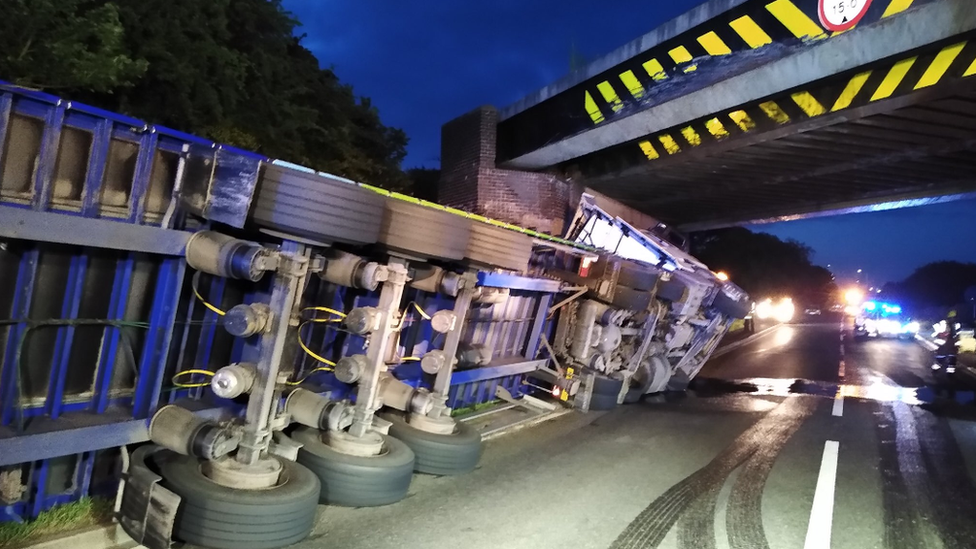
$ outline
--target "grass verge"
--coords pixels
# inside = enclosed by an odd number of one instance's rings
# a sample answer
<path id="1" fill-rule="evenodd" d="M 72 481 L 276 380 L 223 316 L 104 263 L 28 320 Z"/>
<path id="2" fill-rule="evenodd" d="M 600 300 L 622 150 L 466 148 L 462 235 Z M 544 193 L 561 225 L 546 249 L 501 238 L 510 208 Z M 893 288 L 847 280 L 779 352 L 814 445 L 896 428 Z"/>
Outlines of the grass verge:
<path id="1" fill-rule="evenodd" d="M 22 523 L 8 522 L 0 523 L 0 547 L 11 548 L 22 547 L 54 536 L 111 522 L 114 502 L 108 499 L 87 497 L 75 502 L 61 505 L 41 513 L 36 520 Z"/>

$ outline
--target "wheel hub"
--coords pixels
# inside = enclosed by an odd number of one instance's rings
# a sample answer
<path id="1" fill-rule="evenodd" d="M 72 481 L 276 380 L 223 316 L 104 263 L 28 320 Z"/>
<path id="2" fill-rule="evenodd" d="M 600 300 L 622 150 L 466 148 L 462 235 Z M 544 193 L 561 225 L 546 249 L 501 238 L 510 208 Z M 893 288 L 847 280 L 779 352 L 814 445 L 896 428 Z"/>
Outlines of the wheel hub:
<path id="1" fill-rule="evenodd" d="M 409 425 L 419 430 L 435 434 L 449 435 L 454 433 L 456 425 L 455 420 L 449 416 L 444 415 L 434 418 L 420 414 L 410 414 L 408 421 Z"/>
<path id="2" fill-rule="evenodd" d="M 338 452 L 355 456 L 367 457 L 379 455 L 382 451 L 383 447 L 383 440 L 382 436 L 375 432 L 370 431 L 360 438 L 343 431 L 328 431 L 323 434 L 323 442 Z"/>
<path id="3" fill-rule="evenodd" d="M 261 459 L 254 463 L 249 465 L 241 463 L 233 458 L 226 457 L 217 460 L 205 461 L 202 467 L 203 474 L 217 484 L 230 488 L 248 490 L 256 490 L 269 488 L 274 486 L 278 483 L 282 470 L 282 465 L 277 459 L 267 458 Z"/>

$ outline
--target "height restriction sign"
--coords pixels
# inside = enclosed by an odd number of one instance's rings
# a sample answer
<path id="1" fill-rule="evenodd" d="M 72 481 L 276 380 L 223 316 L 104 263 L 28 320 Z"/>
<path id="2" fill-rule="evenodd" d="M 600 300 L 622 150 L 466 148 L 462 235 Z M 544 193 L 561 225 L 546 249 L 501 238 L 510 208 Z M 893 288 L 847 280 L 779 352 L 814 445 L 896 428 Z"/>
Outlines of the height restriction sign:
<path id="1" fill-rule="evenodd" d="M 829 31 L 845 31 L 855 26 L 868 10 L 872 0 L 819 0 L 819 13 L 821 22 Z"/>

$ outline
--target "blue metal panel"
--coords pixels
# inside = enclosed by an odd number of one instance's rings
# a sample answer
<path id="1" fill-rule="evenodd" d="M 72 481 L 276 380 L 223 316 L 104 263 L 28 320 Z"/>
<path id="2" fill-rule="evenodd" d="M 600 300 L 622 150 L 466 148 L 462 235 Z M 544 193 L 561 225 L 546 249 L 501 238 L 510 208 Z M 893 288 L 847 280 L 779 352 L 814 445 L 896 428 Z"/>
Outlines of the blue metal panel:
<path id="1" fill-rule="evenodd" d="M 140 140 L 139 148 L 130 195 L 130 212 L 128 222 L 135 224 L 141 223 L 145 210 L 145 196 L 149 183 L 156 151 L 158 135 L 151 127 L 149 131 L 143 134 Z"/>
<path id="2" fill-rule="evenodd" d="M 2 166 L 4 161 L 3 154 L 5 147 L 7 130 L 9 126 L 9 122 L 13 99 L 10 94 L 5 93 L 0 95 L 0 166 Z"/>
<path id="3" fill-rule="evenodd" d="M 221 147 L 214 148 L 212 143 L 210 147 L 191 146 L 187 157 L 181 194 L 187 207 L 193 212 L 211 221 L 215 221 L 239 228 L 244 226 L 259 176 L 261 161 L 250 154 L 239 154 Z"/>
<path id="4" fill-rule="evenodd" d="M 549 360 L 544 359 L 542 360 L 534 360 L 498 366 L 491 366 L 455 372 L 452 377 L 452 385 L 457 385 L 490 379 L 500 378 L 534 371 L 545 366 Z"/>
<path id="5" fill-rule="evenodd" d="M 139 377 L 133 402 L 133 416 L 137 418 L 149 418 L 158 407 L 165 369 L 175 328 L 176 315 L 181 294 L 185 272 L 185 262 L 180 259 L 165 259 L 160 267 L 154 299 L 150 314 L 150 327 L 145 339 L 144 349 L 139 364 Z"/>
<path id="6" fill-rule="evenodd" d="M 491 272 L 478 272 L 478 285 L 482 286 L 503 288 L 550 293 L 555 293 L 559 291 L 562 283 L 556 280 L 527 277 L 507 273 Z"/>
<path id="7" fill-rule="evenodd" d="M 47 460 L 43 460 L 39 466 L 34 467 L 30 476 L 30 483 L 35 487 L 32 491 L 33 501 L 30 508 L 29 515 L 30 518 L 36 518 L 44 509 L 43 505 L 46 493 L 49 465 Z"/>
<path id="8" fill-rule="evenodd" d="M 94 132 L 101 123 L 106 122 L 104 119 L 98 118 L 71 110 L 70 104 L 65 114 L 64 126 L 90 132 Z"/>
<path id="9" fill-rule="evenodd" d="M 47 414 L 53 418 L 57 418 L 61 413 L 66 374 L 71 354 L 71 349 L 75 331 L 75 326 L 58 327 L 58 334 L 56 339 L 48 394 L 45 407 Z M 68 287 L 65 293 L 61 314 L 61 319 L 77 319 L 81 302 L 82 292 L 88 260 L 87 256 L 78 254 L 71 257 L 67 280 Z"/>
<path id="10" fill-rule="evenodd" d="M 96 375 L 92 409 L 98 413 L 104 413 L 108 405 L 108 399 L 115 366 L 121 340 L 121 333 L 119 329 L 114 327 L 106 327 L 103 336 L 99 363 Z M 135 261 L 130 255 L 119 261 L 113 285 L 108 314 L 109 318 L 113 320 L 123 320 L 130 293 Z"/>
<path id="11" fill-rule="evenodd" d="M 553 294 L 546 294 L 539 297 L 538 304 L 534 316 L 533 323 L 528 338 L 524 355 L 526 359 L 531 360 L 536 358 L 541 342 L 541 336 L 548 319 L 548 310 L 551 305 Z"/>
<path id="12" fill-rule="evenodd" d="M 89 217 L 95 216 L 98 211 L 98 199 L 100 192 L 108 157 L 113 125 L 110 120 L 103 120 L 98 123 L 93 132 L 93 137 L 90 151 L 86 177 L 82 197 L 82 215 Z"/>
<path id="13" fill-rule="evenodd" d="M 7 425 L 13 420 L 15 411 L 21 405 L 19 395 L 19 361 L 20 343 L 28 326 L 22 322 L 9 327 L 6 349 L 0 371 L 0 424 Z M 15 319 L 26 319 L 28 315 L 38 263 L 38 250 L 34 248 L 26 252 L 20 261 L 13 303 L 11 309 L 11 316 Z"/>
<path id="14" fill-rule="evenodd" d="M 58 102 L 55 107 L 51 109 L 45 118 L 45 123 L 38 155 L 31 203 L 34 210 L 48 210 L 51 198 L 51 183 L 58 154 L 66 106 L 65 102 Z"/>
<path id="15" fill-rule="evenodd" d="M 0 91 L 17 94 L 19 96 L 38 102 L 51 105 L 56 105 L 63 101 L 61 98 L 43 92 L 27 89 L 5 81 L 0 80 Z M 74 110 L 101 118 L 112 120 L 133 127 L 140 127 L 145 125 L 145 123 L 137 119 L 116 113 L 78 103 L 71 103 L 70 108 Z"/>
<path id="16" fill-rule="evenodd" d="M 75 483 L 77 487 L 76 491 L 78 496 L 87 496 L 89 493 L 92 473 L 96 452 L 94 451 L 89 451 L 84 453 L 80 463 L 78 463 Z"/>

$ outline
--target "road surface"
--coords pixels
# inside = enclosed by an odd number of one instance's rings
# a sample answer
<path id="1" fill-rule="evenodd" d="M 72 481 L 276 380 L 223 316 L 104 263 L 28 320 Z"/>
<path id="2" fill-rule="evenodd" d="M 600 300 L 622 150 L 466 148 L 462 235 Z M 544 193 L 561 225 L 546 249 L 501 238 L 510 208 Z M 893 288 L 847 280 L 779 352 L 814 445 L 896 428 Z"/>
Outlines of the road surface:
<path id="1" fill-rule="evenodd" d="M 976 547 L 976 419 L 970 406 L 934 395 L 930 372 L 931 354 L 916 343 L 883 340 L 858 343 L 843 337 L 840 320 L 825 317 L 815 323 L 783 325 L 711 361 L 687 396 L 650 399 L 606 413 L 572 414 L 488 441 L 478 470 L 463 477 L 416 476 L 407 499 L 392 506 L 368 509 L 321 507 L 317 530 L 298 548 L 584 548 L 615 549 L 655 547 L 678 548 L 935 548 L 959 549 Z"/>

